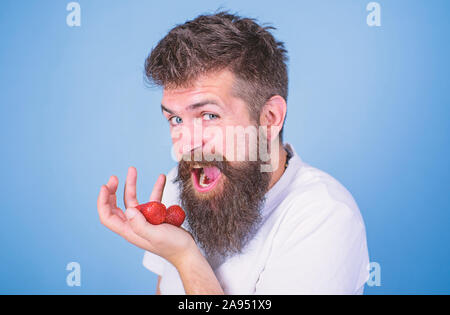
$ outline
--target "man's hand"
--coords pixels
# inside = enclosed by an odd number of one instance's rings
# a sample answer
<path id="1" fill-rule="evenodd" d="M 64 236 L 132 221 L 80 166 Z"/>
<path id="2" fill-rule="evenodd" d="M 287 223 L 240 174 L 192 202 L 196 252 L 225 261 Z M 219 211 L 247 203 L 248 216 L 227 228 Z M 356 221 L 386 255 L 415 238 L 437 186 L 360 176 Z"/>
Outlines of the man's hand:
<path id="1" fill-rule="evenodd" d="M 169 224 L 153 225 L 147 222 L 142 214 L 135 207 L 139 204 L 136 197 L 137 170 L 130 166 L 125 184 L 124 199 L 126 210 L 125 214 L 117 205 L 116 198 L 116 193 L 118 185 L 118 180 L 116 176 L 111 176 L 107 184 L 102 186 L 98 198 L 98 211 L 101 223 L 111 230 L 124 238 L 129 242 L 143 249 L 156 254 L 164 258 L 173 264 L 177 269 L 188 257 L 198 253 L 198 248 L 190 234 L 185 230 Z M 161 174 L 158 178 L 154 186 L 150 199 L 150 201 L 161 201 L 166 179 L 165 175 Z"/>
<path id="2" fill-rule="evenodd" d="M 169 224 L 153 225 L 147 222 L 144 217 L 135 207 L 139 204 L 136 197 L 137 170 L 130 166 L 125 185 L 124 202 L 127 209 L 125 213 L 117 207 L 116 198 L 116 193 L 118 185 L 118 179 L 114 175 L 110 178 L 107 184 L 102 186 L 98 198 L 98 211 L 101 223 L 131 243 L 143 249 L 154 253 L 164 258 L 177 268 L 184 286 L 186 294 L 223 294 L 222 288 L 209 264 L 200 251 L 192 237 L 186 230 Z M 160 175 L 155 184 L 149 201 L 161 201 L 166 179 L 164 175 Z"/>

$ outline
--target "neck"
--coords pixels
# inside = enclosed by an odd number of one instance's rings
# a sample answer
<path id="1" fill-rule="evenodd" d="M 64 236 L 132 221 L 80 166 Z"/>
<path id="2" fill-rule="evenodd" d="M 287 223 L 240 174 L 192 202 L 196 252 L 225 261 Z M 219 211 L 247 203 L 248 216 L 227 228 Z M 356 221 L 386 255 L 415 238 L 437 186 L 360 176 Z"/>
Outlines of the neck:
<path id="1" fill-rule="evenodd" d="M 285 170 L 285 166 L 287 158 L 287 153 L 282 144 L 280 143 L 277 149 L 276 150 L 272 150 L 271 154 L 272 168 L 273 169 L 271 179 L 269 183 L 269 190 L 276 184 L 283 174 Z"/>

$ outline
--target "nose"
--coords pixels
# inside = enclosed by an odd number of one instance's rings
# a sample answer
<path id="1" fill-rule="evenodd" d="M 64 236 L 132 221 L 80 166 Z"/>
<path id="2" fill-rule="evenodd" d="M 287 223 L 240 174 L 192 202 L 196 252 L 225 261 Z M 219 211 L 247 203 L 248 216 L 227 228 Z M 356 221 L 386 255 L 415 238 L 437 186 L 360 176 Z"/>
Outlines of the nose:
<path id="1" fill-rule="evenodd" d="M 203 132 L 202 119 L 196 118 L 189 121 L 185 121 L 183 125 L 179 128 L 175 128 L 172 132 L 172 139 L 177 155 L 179 158 L 184 155 L 189 155 L 193 152 L 203 149 L 206 142 L 206 140 L 203 136 Z"/>

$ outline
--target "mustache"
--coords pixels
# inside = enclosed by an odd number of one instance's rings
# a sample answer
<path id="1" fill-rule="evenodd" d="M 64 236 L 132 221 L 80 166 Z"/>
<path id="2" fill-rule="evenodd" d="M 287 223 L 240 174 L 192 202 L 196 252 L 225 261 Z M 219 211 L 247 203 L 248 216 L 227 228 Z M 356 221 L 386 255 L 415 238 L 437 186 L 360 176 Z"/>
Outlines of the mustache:
<path id="1" fill-rule="evenodd" d="M 242 178 L 240 175 L 247 172 L 251 169 L 256 172 L 259 172 L 261 161 L 253 161 L 237 162 L 234 164 L 227 160 L 224 156 L 216 154 L 203 154 L 201 159 L 197 156 L 197 160 L 194 160 L 194 152 L 189 153 L 191 154 L 183 155 L 186 159 L 183 158 L 178 164 L 178 174 L 180 179 L 186 180 L 190 178 L 193 170 L 197 167 L 217 167 L 223 175 L 233 182 L 237 180 L 248 182 L 249 185 L 254 186 L 254 184 L 249 181 L 251 177 L 246 177 Z M 215 156 L 215 159 L 211 158 Z"/>
<path id="2" fill-rule="evenodd" d="M 229 162 L 223 155 L 217 154 L 209 154 L 201 152 L 202 153 L 195 152 L 191 152 L 188 154 L 184 154 L 179 162 L 179 171 L 185 174 L 190 174 L 193 169 L 197 167 L 203 167 L 201 168 L 212 167 L 217 167 L 223 174 L 227 175 L 229 172 Z M 199 159 L 200 153 L 201 155 Z"/>

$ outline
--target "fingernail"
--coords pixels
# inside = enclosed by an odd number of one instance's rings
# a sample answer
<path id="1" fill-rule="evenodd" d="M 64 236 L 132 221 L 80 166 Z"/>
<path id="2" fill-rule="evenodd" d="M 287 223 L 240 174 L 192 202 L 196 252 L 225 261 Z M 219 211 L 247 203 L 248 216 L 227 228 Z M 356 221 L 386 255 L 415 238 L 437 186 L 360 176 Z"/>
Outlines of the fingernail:
<path id="1" fill-rule="evenodd" d="M 125 213 L 126 217 L 130 220 L 136 216 L 137 212 L 137 210 L 133 208 L 128 208 L 130 209 L 127 209 Z"/>

